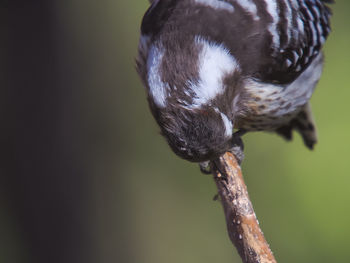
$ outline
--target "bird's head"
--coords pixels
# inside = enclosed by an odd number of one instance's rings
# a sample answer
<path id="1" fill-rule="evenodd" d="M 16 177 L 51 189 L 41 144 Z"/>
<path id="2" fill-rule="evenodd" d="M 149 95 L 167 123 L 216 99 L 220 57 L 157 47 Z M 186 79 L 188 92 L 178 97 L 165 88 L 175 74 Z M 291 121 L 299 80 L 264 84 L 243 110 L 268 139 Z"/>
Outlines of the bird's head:
<path id="1" fill-rule="evenodd" d="M 151 16 L 146 16 L 143 25 L 142 35 L 140 39 L 138 62 L 138 70 L 146 88 L 149 102 L 152 112 L 161 129 L 163 135 L 174 152 L 182 158 L 195 162 L 201 162 L 214 159 L 232 148 L 233 121 L 235 116 L 235 104 L 236 92 L 241 80 L 241 69 L 239 63 L 224 44 L 210 39 L 204 36 L 193 34 L 187 34 L 175 28 L 163 28 L 156 36 L 152 36 L 148 27 L 153 22 L 146 20 Z M 154 8 L 161 8 L 160 4 Z"/>
<path id="2" fill-rule="evenodd" d="M 222 113 L 216 108 L 210 108 L 208 107 L 204 109 L 179 109 L 179 108 L 163 111 L 157 120 L 161 128 L 162 133 L 170 146 L 175 153 L 182 158 L 195 162 L 201 162 L 214 159 L 222 154 L 231 148 L 233 143 L 232 138 L 233 127 L 231 122 L 226 115 Z"/>
<path id="3" fill-rule="evenodd" d="M 235 87 L 240 75 L 239 65 L 224 46 L 201 38 L 195 38 L 184 41 L 181 45 L 158 43 L 154 43 L 149 47 L 147 55 L 139 68 L 148 92 L 148 97 L 153 114 L 170 146 L 177 155 L 185 159 L 196 162 L 200 162 L 214 159 L 231 148 L 233 128 Z"/>

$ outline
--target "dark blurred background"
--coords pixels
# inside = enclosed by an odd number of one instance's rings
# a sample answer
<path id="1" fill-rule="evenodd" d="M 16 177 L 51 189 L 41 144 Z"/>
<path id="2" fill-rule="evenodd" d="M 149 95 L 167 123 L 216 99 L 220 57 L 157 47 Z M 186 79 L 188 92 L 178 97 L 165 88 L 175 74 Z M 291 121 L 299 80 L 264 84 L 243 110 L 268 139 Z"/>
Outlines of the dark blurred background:
<path id="1" fill-rule="evenodd" d="M 0 124 L 0 262 L 9 263 L 131 262 L 135 263 L 216 262 L 241 262 L 227 235 L 223 212 L 220 203 L 211 201 L 216 192 L 212 177 L 200 174 L 197 165 L 182 160 L 175 156 L 158 133 L 158 129 L 148 109 L 143 88 L 134 69 L 134 63 L 138 42 L 140 21 L 148 5 L 148 1 L 88 0 L 58 0 L 8 1 L 0 0 Z M 350 178 L 349 171 L 350 145 L 349 141 L 350 55 L 350 1 L 338 0 L 334 6 L 333 31 L 325 47 L 326 61 L 323 77 L 312 99 L 312 103 L 319 134 L 319 143 L 313 152 L 308 151 L 296 133 L 293 143 L 288 143 L 275 135 L 263 133 L 253 133 L 245 136 L 246 156 L 243 166 L 245 179 L 262 228 L 279 262 L 349 262 L 348 251 L 350 231 Z"/>

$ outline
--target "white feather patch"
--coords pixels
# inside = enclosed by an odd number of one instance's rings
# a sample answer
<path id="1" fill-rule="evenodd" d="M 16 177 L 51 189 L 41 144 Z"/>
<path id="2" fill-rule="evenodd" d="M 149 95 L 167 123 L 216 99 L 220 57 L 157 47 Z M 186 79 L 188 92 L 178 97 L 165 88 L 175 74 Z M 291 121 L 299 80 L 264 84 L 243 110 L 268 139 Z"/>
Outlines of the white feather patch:
<path id="1" fill-rule="evenodd" d="M 162 107 L 166 107 L 166 99 L 169 88 L 169 85 L 161 80 L 159 69 L 160 68 L 164 53 L 164 50 L 153 44 L 150 48 L 148 56 L 147 65 L 148 74 L 147 74 L 149 89 L 149 93 L 157 106 Z"/>
<path id="2" fill-rule="evenodd" d="M 279 21 L 279 17 L 277 5 L 276 0 L 264 0 L 266 4 L 267 11 L 272 18 L 272 22 L 269 26 L 268 29 L 272 36 L 273 42 L 276 48 L 277 46 L 277 49 L 280 45 L 280 37 L 278 32 L 277 27 Z"/>
<path id="3" fill-rule="evenodd" d="M 225 135 L 229 137 L 232 136 L 233 129 L 233 125 L 232 123 L 224 113 L 220 112 L 220 110 L 219 109 L 215 107 L 214 110 L 218 113 L 219 113 L 221 117 L 225 127 Z"/>
<path id="4" fill-rule="evenodd" d="M 238 4 L 249 13 L 250 13 L 255 21 L 259 20 L 260 18 L 257 13 L 257 8 L 255 3 L 251 0 L 236 0 L 237 4 Z"/>
<path id="5" fill-rule="evenodd" d="M 199 55 L 199 78 L 198 82 L 189 82 L 189 86 L 195 94 L 193 101 L 194 103 L 193 107 L 197 107 L 208 102 L 213 99 L 218 95 L 223 93 L 225 90 L 225 86 L 223 82 L 223 78 L 227 75 L 232 73 L 235 71 L 240 70 L 238 63 L 235 59 L 223 45 L 219 45 L 197 37 L 195 42 L 202 47 L 201 51 Z"/>
<path id="6" fill-rule="evenodd" d="M 298 32 L 297 30 L 293 30 L 292 19 L 293 21 L 292 13 L 292 9 L 290 5 L 291 5 L 289 0 L 284 0 L 284 2 L 286 6 L 286 10 L 285 17 L 286 17 L 288 26 L 287 25 L 288 39 L 288 43 L 292 36 L 292 33 L 296 33 Z M 298 35 L 293 36 L 296 38 L 297 38 Z"/>
<path id="7" fill-rule="evenodd" d="M 203 5 L 211 7 L 215 9 L 221 9 L 226 10 L 230 12 L 234 12 L 234 7 L 229 3 L 224 1 L 216 0 L 195 0 L 195 2 Z"/>

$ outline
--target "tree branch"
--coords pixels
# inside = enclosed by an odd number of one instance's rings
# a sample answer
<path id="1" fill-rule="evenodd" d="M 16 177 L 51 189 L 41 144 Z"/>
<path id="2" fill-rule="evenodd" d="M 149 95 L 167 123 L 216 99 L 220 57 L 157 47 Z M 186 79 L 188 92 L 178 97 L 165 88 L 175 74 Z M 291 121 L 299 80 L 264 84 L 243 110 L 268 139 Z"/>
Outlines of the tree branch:
<path id="1" fill-rule="evenodd" d="M 234 245 L 237 249 L 244 263 L 277 263 L 261 230 L 250 200 L 248 194 L 247 188 L 244 182 L 241 169 L 235 157 L 232 153 L 228 152 L 211 163 L 212 170 L 222 204 L 224 209 L 229 237 Z"/>

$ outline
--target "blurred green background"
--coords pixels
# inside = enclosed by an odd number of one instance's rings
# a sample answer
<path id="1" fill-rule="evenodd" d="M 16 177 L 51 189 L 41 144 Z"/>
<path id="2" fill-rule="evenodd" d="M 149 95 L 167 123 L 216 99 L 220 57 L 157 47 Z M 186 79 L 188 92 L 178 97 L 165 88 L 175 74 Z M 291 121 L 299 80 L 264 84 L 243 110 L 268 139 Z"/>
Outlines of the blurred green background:
<path id="1" fill-rule="evenodd" d="M 1 5 L 0 27 L 9 43 L 3 54 L 5 65 L 1 78 L 4 82 L 1 99 L 3 124 L 1 140 L 5 146 L 2 156 L 0 207 L 0 262 L 133 262 L 137 263 L 184 262 L 241 262 L 227 235 L 221 204 L 212 200 L 216 190 L 212 178 L 201 174 L 197 165 L 181 160 L 172 153 L 162 137 L 148 109 L 144 90 L 134 68 L 141 19 L 149 4 L 146 0 L 133 1 L 103 0 L 97 1 L 83 0 L 57 1 L 35 1 L 12 6 L 10 1 Z M 323 77 L 312 99 L 312 105 L 320 140 L 313 152 L 307 150 L 296 133 L 292 143 L 287 143 L 274 134 L 254 133 L 243 136 L 246 148 L 243 171 L 250 195 L 262 228 L 278 262 L 349 262 L 348 250 L 350 231 L 350 176 L 348 168 L 350 155 L 349 131 L 350 127 L 349 105 L 350 91 L 350 1 L 338 0 L 333 7 L 332 32 L 325 47 L 326 60 Z M 28 116 L 35 121 L 31 136 L 26 136 L 34 123 L 21 116 Z M 47 122 L 49 129 L 39 132 Z"/>

